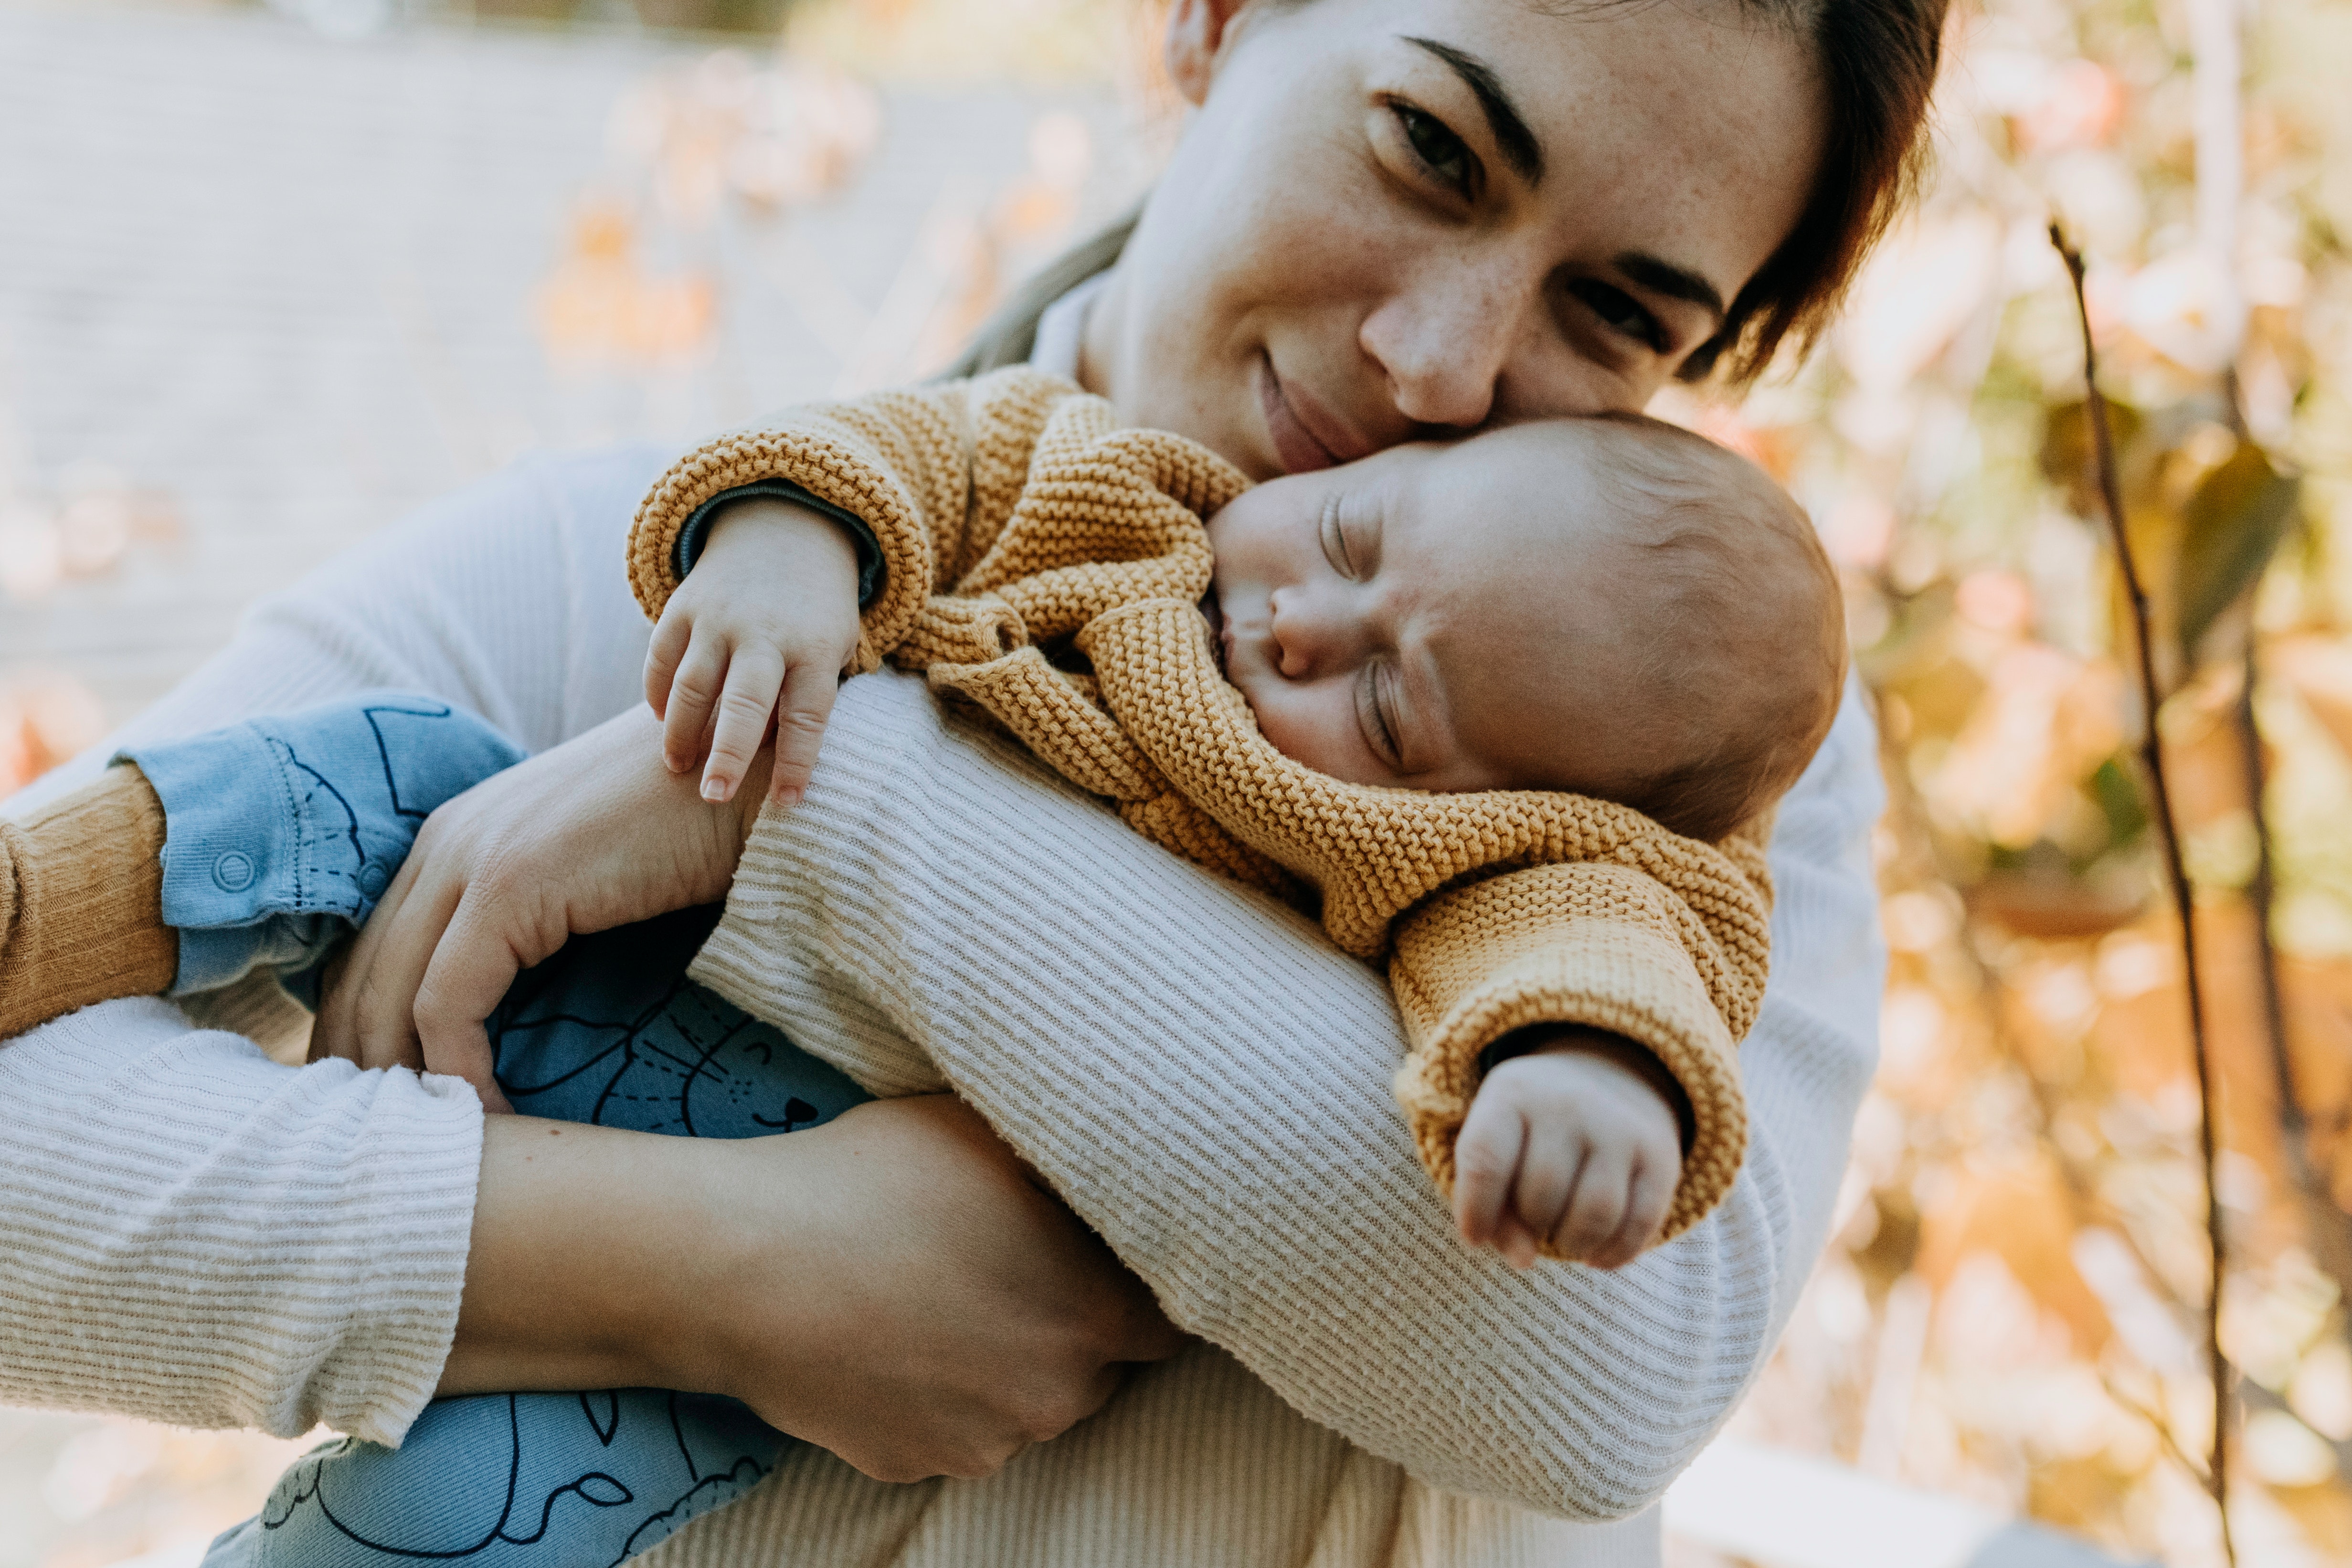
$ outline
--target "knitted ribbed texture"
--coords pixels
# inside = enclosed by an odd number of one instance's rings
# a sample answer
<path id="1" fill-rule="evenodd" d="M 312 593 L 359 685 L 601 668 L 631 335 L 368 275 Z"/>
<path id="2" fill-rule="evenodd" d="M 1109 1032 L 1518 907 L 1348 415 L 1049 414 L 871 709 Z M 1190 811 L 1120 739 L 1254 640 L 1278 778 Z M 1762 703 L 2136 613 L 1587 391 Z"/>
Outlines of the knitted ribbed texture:
<path id="1" fill-rule="evenodd" d="M 788 479 L 845 506 L 875 505 L 893 590 L 866 613 L 866 647 L 979 704 L 1066 778 L 1118 802 L 1129 826 L 1191 859 L 1319 911 L 1334 941 L 1360 958 L 1388 957 L 1412 1046 L 1396 1084 L 1428 1171 L 1450 1198 L 1454 1142 L 1478 1083 L 1481 1053 L 1509 1031 L 1547 1022 L 1606 1027 L 1653 1048 L 1690 1101 L 1694 1134 L 1663 1235 L 1678 1236 L 1723 1197 L 1738 1170 L 1747 1134 L 1735 1046 L 1752 1023 L 1768 972 L 1769 888 L 1759 821 L 1721 849 L 1675 836 L 1628 808 L 1567 794 L 1525 791 L 1447 795 L 1341 784 L 1284 756 L 1263 738 L 1241 693 L 1223 679 L 1196 603 L 1210 585 L 1213 557 L 1202 521 L 1247 486 L 1243 475 L 1205 447 L 1168 433 L 1120 429 L 1109 403 L 1024 366 L 961 383 L 791 412 L 754 433 L 726 436 L 679 462 L 641 509 L 630 555 L 634 586 L 650 612 L 672 591 L 676 531 L 715 488 L 707 476 Z M 1045 651 L 1074 638 L 1092 677 L 1060 670 Z M 924 582 L 925 602 L 898 629 L 908 580 Z M 960 490 L 945 478 L 968 450 L 972 479 Z"/>
<path id="2" fill-rule="evenodd" d="M 449 1305 L 462 1284 L 480 1138 L 478 1104 L 461 1083 L 329 1063 L 299 1072 L 270 1063 L 255 1046 L 229 1035 L 194 1030 L 173 1005 L 147 998 L 75 1012 L 0 1048 L 0 1104 L 8 1105 L 9 1133 L 1 1157 L 0 1403 L 101 1409 L 191 1426 L 256 1426 L 287 1437 L 322 1423 L 394 1443 L 436 1384 L 455 1329 Z"/>
<path id="3" fill-rule="evenodd" d="M 753 1493 L 638 1560 L 643 1568 L 1656 1568 L 1660 1536 L 1655 1511 L 1617 1527 L 1574 1526 L 1493 1502 L 1435 1492 L 1286 1408 L 1227 1355 L 1198 1346 L 1170 1363 L 1139 1371 L 1115 1405 L 1053 1443 L 1029 1449 L 987 1481 L 937 1480 L 908 1486 L 873 1482 L 820 1449 L 797 1447 Z"/>
<path id="4" fill-rule="evenodd" d="M 135 767 L 124 765 L 31 816 L 21 825 L 0 820 L 0 1039 L 21 1032 L 39 1022 L 104 999 L 162 991 L 171 984 L 179 957 L 176 934 L 162 923 L 160 907 L 164 818 L 153 791 Z"/>
<path id="5" fill-rule="evenodd" d="M 1712 1433 L 1759 1365 L 1822 1241 L 1844 1158 L 1843 1127 L 1870 1072 L 1865 1030 L 1874 998 L 1867 853 L 1874 755 L 1866 722 L 1851 713 L 1781 814 L 1776 982 L 1744 1055 L 1755 1137 L 1733 1194 L 1696 1228 L 1615 1273 L 1570 1268 L 1519 1273 L 1454 1237 L 1389 1098 L 1402 1033 L 1388 985 L 1276 901 L 1159 851 L 992 728 L 943 715 L 918 679 L 876 675 L 844 688 L 808 799 L 758 824 L 721 921 L 694 973 L 846 1070 L 898 1059 L 971 1102 L 1148 1283 L 1179 1325 L 1228 1350 L 1283 1401 L 1161 1412 L 1140 1455 L 1100 1458 L 1106 1488 L 1163 1464 L 1172 1473 L 1137 1494 L 1202 1485 L 1196 1502 L 1136 1517 L 1123 1551 L 1081 1531 L 1101 1503 L 1043 1492 L 1021 1465 L 971 1489 L 1034 1523 L 1035 1552 L 961 1559 L 1177 1564 L 1225 1559 L 1157 1552 L 1159 1533 L 1211 1529 L 1254 1494 L 1218 1467 L 1232 1445 L 1264 1456 L 1262 1423 L 1317 1423 L 1398 1467 L 1399 1508 L 1435 1491 L 1476 1494 L 1582 1520 L 1615 1517 L 1643 1506 Z M 1584 1534 L 1501 1509 L 1483 1517 L 1536 1562 L 1582 1564 Z M 691 1563 L 902 1561 L 808 1552 L 679 1558 Z M 1445 1562 L 1399 1547 L 1335 1563 Z M 952 1547 L 934 1541 L 903 1562 L 950 1564 Z M 1296 1507 L 1316 1509 L 1315 1469 L 1300 1467 Z M 1139 1390 L 1052 1448 L 1091 1432 Z M 1062 1554 L 1063 1529 L 1093 1546 Z"/>

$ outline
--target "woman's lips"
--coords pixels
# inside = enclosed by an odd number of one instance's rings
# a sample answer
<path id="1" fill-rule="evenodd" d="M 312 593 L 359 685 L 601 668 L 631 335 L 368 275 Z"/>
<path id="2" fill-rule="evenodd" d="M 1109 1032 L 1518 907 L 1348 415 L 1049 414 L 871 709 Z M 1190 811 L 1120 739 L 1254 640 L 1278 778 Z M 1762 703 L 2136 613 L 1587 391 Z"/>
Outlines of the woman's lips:
<path id="1" fill-rule="evenodd" d="M 1297 474 L 1328 468 L 1370 455 L 1375 448 L 1303 389 L 1284 382 L 1262 353 L 1255 377 L 1265 419 L 1277 456 L 1286 472 Z"/>

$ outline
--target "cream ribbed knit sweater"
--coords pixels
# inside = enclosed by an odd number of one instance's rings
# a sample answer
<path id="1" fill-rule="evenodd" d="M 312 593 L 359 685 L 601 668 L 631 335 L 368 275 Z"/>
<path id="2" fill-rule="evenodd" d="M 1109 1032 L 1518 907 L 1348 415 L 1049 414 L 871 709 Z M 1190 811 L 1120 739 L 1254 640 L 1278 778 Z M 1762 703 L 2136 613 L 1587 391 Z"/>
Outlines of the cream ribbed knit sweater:
<path id="1" fill-rule="evenodd" d="M 1100 1415 L 988 1481 L 879 1489 L 819 1455 L 665 1547 L 664 1565 L 1083 1563 L 1655 1563 L 1654 1517 L 1595 1530 L 1405 1484 L 1386 1454 L 1435 1454 L 1429 1481 L 1592 1516 L 1636 1508 L 1676 1472 L 1760 1366 L 1825 1237 L 1852 1116 L 1870 1071 L 1879 976 L 1867 844 L 1878 806 L 1874 744 L 1854 700 L 1783 810 L 1774 839 L 1774 977 L 1741 1057 L 1753 1135 L 1728 1200 L 1685 1237 L 1612 1276 L 1559 1268 L 1533 1297 L 1393 1223 L 1430 1206 L 1384 1080 L 1402 1042 L 1382 985 L 1282 911 L 1164 855 L 1096 806 L 905 702 L 910 681 L 853 683 L 827 748 L 827 800 L 873 805 L 875 754 L 951 743 L 963 783 L 867 820 L 869 853 L 837 857 L 792 837 L 818 813 L 761 824 L 722 936 L 791 896 L 822 900 L 825 961 L 803 1003 L 837 1051 L 902 1028 L 949 1071 L 989 1086 L 973 1100 L 1155 1283 L 1179 1317 L 1222 1343 L 1146 1375 Z M 314 1418 L 394 1439 L 429 1393 L 455 1322 L 479 1140 L 474 1100 L 401 1075 L 279 1067 L 163 1002 L 106 1003 L 0 1047 L 0 1397 L 296 1432 Z M 383 685 L 431 691 L 465 704 L 537 750 L 586 730 L 635 700 L 646 626 L 613 564 L 631 511 L 666 456 L 647 451 L 524 464 L 387 531 L 252 616 L 234 646 L 154 711 L 10 809 L 87 782 L 113 749 Z M 1073 847 L 1049 889 L 1055 908 L 1086 884 L 1156 887 L 1156 910 L 1066 933 L 1088 986 L 1025 979 L 1026 928 L 962 929 L 943 951 L 892 868 L 952 864 L 973 898 L 1046 900 L 1022 856 L 996 857 L 994 836 L 1035 805 Z M 1428 1382 L 1420 1347 L 1520 1359 L 1535 1374 L 1496 1399 L 1496 1369 L 1425 1400 L 1382 1396 L 1398 1379 Z M 1180 975 L 1148 962 L 1160 913 L 1185 908 L 1227 932 Z M 778 1515 L 801 1481 L 816 1488 L 796 1516 L 834 1531 L 814 1552 Z M 1381 1260 L 1377 1277 L 1346 1267 L 1350 1252 Z M 1465 1306 L 1499 1334 L 1463 1333 Z"/>
<path id="2" fill-rule="evenodd" d="M 864 612 L 859 667 L 888 659 L 975 703 L 1068 781 L 1114 801 L 1129 826 L 1191 860 L 1312 910 L 1342 949 L 1385 962 L 1412 1046 L 1396 1082 L 1423 1159 L 1444 1198 L 1453 1196 L 1454 1141 L 1479 1084 L 1482 1054 L 1511 1031 L 1540 1024 L 1586 1025 L 1633 1037 L 1680 1083 L 1694 1129 L 1661 1239 L 1677 1237 L 1720 1200 L 1737 1173 L 1747 1127 L 1734 1047 L 1753 1020 L 1767 974 L 1769 814 L 1714 847 L 1678 837 L 1624 806 L 1567 793 L 1522 790 L 1443 794 L 1348 784 L 1308 770 L 1265 742 L 1243 696 L 1223 679 L 1195 604 L 1209 588 L 1213 557 L 1204 521 L 1248 486 L 1243 476 L 1208 448 L 1167 432 L 1122 428 L 1109 402 L 1024 365 L 983 376 L 795 409 L 704 444 L 674 465 L 641 508 L 628 552 L 632 584 L 649 616 L 657 617 L 677 585 L 675 542 L 689 519 L 713 497 L 753 481 L 786 479 L 869 522 L 888 565 L 885 589 Z M 1086 675 L 1061 669 L 1046 650 L 1066 639 L 1088 659 Z"/>

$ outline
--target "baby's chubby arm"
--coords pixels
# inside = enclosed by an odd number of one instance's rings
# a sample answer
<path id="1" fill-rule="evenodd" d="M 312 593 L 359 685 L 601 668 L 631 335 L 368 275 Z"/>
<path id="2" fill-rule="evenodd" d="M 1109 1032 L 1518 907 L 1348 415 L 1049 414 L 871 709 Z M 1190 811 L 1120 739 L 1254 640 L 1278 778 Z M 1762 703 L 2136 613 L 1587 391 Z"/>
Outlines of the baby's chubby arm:
<path id="1" fill-rule="evenodd" d="M 842 672 L 854 661 L 860 637 L 859 562 L 845 525 L 809 507 L 770 497 L 751 497 L 730 503 L 714 523 L 699 558 L 661 611 L 644 672 L 646 700 L 664 723 L 664 759 L 672 772 L 686 773 L 708 753 L 700 794 L 712 804 L 729 802 L 740 787 L 772 722 L 777 742 L 768 798 L 782 805 L 797 805 L 814 771 Z"/>
<path id="2" fill-rule="evenodd" d="M 1681 1177 L 1682 1137 L 1673 1083 L 1646 1049 L 1581 1029 L 1546 1039 L 1488 1070 L 1463 1123 L 1455 1152 L 1454 1212 L 1459 1233 L 1473 1246 L 1490 1246 L 1518 1268 L 1531 1268 L 1546 1240 L 1558 1255 L 1612 1270 L 1629 1263 L 1656 1239 Z"/>

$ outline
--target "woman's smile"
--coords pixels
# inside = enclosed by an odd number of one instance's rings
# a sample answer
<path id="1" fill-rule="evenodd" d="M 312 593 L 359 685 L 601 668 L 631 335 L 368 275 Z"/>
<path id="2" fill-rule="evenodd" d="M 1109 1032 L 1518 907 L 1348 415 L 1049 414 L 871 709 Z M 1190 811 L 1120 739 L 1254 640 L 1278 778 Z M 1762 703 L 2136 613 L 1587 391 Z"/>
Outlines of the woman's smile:
<path id="1" fill-rule="evenodd" d="M 1370 455 L 1377 447 L 1301 386 L 1286 382 L 1274 367 L 1270 354 L 1261 352 L 1255 372 L 1256 389 L 1270 438 L 1286 472 L 1299 473 L 1328 468 Z"/>

